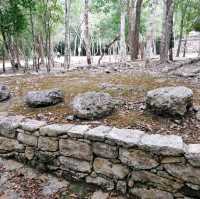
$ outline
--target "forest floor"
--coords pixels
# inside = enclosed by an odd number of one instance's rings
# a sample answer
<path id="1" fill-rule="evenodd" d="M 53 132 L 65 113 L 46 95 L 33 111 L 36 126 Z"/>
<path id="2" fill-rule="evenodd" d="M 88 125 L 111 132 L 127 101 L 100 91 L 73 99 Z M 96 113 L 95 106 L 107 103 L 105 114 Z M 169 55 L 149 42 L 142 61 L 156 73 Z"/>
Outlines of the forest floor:
<path id="1" fill-rule="evenodd" d="M 89 186 L 83 183 L 67 181 L 61 178 L 57 178 L 49 174 L 43 173 L 31 168 L 27 167 L 22 164 L 12 160 L 6 160 L 0 158 L 0 199 L 99 199 L 104 197 L 100 196 L 107 196 L 103 198 L 115 199 L 125 199 L 125 197 L 120 196 L 114 192 L 108 193 L 104 193 L 93 186 Z"/>
<path id="2" fill-rule="evenodd" d="M 0 82 L 9 86 L 12 92 L 12 96 L 9 101 L 0 104 L 0 110 L 1 114 L 17 115 L 21 114 L 31 118 L 46 120 L 50 123 L 56 122 L 67 123 L 89 124 L 93 126 L 104 124 L 119 127 L 134 128 L 141 129 L 152 134 L 156 133 L 163 134 L 176 134 L 182 136 L 186 143 L 200 143 L 200 115 L 198 118 L 192 114 L 180 119 L 165 118 L 153 115 L 144 110 L 144 102 L 147 91 L 164 86 L 186 86 L 192 89 L 194 93 L 194 107 L 200 107 L 200 61 L 192 63 L 184 60 L 180 60 L 166 65 L 159 65 L 156 59 L 150 65 L 145 67 L 144 61 L 128 62 L 126 66 L 114 63 L 104 64 L 100 67 L 96 66 L 88 67 L 79 67 L 70 71 L 61 71 L 56 73 L 44 74 L 34 74 L 4 75 L 0 76 Z M 114 114 L 101 120 L 95 121 L 87 121 L 81 120 L 71 121 L 67 120 L 67 116 L 74 114 L 70 105 L 74 96 L 87 91 L 101 91 L 110 93 L 114 97 L 124 102 Z M 44 108 L 39 108 L 35 109 L 27 107 L 24 102 L 24 97 L 28 91 L 37 90 L 50 89 L 57 88 L 64 90 L 65 94 L 65 102 L 58 105 Z"/>

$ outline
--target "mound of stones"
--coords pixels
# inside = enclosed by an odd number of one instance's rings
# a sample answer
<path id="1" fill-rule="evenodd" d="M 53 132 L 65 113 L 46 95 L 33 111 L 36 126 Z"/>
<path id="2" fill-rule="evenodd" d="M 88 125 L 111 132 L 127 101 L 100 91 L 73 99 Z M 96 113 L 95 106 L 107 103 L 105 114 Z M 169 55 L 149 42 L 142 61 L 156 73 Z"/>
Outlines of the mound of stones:
<path id="1" fill-rule="evenodd" d="M 80 94 L 74 98 L 73 102 L 72 103 L 73 111 L 75 112 L 75 116 L 81 119 L 97 119 L 110 115 L 114 110 L 116 105 L 116 101 L 107 93 L 99 92 L 85 92 L 87 93 Z"/>
<path id="2" fill-rule="evenodd" d="M 0 102 L 4 101 L 10 98 L 10 91 L 8 87 L 4 85 L 0 85 Z"/>
<path id="3" fill-rule="evenodd" d="M 180 116 L 180 117 L 184 116 L 193 105 L 193 94 L 192 90 L 186 87 L 180 86 L 176 87 L 164 87 L 149 91 L 146 96 L 146 109 L 149 110 L 154 113 L 159 115 L 174 116 Z"/>
<path id="4" fill-rule="evenodd" d="M 40 107 L 44 107 L 54 105 L 64 101 L 64 94 L 61 90 L 57 89 L 53 89 L 51 90 L 33 91 L 28 92 L 26 96 L 25 95 L 25 100 L 26 104 L 30 107 L 36 108 Z"/>

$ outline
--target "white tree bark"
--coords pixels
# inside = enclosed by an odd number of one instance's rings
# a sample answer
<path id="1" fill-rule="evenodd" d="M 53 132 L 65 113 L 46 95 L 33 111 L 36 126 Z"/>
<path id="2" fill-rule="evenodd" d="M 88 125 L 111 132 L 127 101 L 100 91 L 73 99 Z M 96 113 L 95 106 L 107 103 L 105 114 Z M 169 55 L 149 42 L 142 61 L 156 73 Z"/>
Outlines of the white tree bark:
<path id="1" fill-rule="evenodd" d="M 84 41 L 86 52 L 87 60 L 87 64 L 90 65 L 91 65 L 91 43 L 89 24 L 89 0 L 84 0 L 85 5 L 84 14 Z"/>
<path id="2" fill-rule="evenodd" d="M 126 28 L 126 10 L 127 0 L 120 0 L 121 10 L 121 16 L 120 31 L 120 62 L 126 62 L 126 40 L 125 36 Z"/>
<path id="3" fill-rule="evenodd" d="M 156 24 L 156 20 L 155 22 L 156 16 L 156 11 L 158 8 L 158 0 L 150 0 L 149 8 L 150 12 L 149 21 L 147 28 L 146 41 L 146 48 L 145 52 L 146 62 L 150 62 L 149 61 L 153 55 L 154 55 L 156 51 L 155 46 L 155 40 Z"/>
<path id="4" fill-rule="evenodd" d="M 70 66 L 71 51 L 70 42 L 70 10 L 71 0 L 65 0 L 65 49 L 64 64 L 65 69 L 66 67 L 69 68 Z"/>

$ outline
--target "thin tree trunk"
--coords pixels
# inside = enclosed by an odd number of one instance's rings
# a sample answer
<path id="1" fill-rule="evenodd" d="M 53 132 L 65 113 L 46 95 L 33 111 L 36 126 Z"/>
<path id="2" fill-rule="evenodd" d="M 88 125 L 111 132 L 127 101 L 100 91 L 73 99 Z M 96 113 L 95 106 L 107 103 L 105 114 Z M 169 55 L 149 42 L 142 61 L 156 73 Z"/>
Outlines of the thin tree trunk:
<path id="1" fill-rule="evenodd" d="M 158 9 L 157 4 L 158 6 L 158 0 L 151 0 L 150 3 L 149 7 L 150 11 L 149 21 L 147 29 L 146 40 L 146 47 L 145 52 L 146 64 L 149 63 L 149 62 L 151 58 L 155 52 L 156 50 L 154 48 L 155 39 L 156 25 L 155 21 L 156 15 L 156 10 Z"/>
<path id="2" fill-rule="evenodd" d="M 185 13 L 184 13 L 182 9 L 181 23 L 180 26 L 180 30 L 179 39 L 177 51 L 176 56 L 177 57 L 181 56 L 180 55 L 180 51 L 182 42 L 183 34 L 184 20 Z"/>
<path id="3" fill-rule="evenodd" d="M 84 26 L 85 24 L 84 31 L 84 40 L 86 52 L 87 60 L 87 64 L 90 65 L 91 65 L 91 42 L 89 28 L 89 15 L 88 17 L 89 13 L 89 0 L 84 0 L 85 4 L 84 17 Z"/>
<path id="4" fill-rule="evenodd" d="M 31 6 L 29 11 L 30 13 L 30 20 L 31 26 L 32 40 L 33 54 L 33 69 L 36 69 L 36 72 L 38 72 L 36 64 L 36 52 L 35 41 L 35 37 L 34 24 L 33 17 L 32 8 Z"/>
<path id="5" fill-rule="evenodd" d="M 129 0 L 129 45 L 131 56 L 131 60 L 134 60 L 138 58 L 139 50 L 139 30 L 140 26 L 141 8 L 143 0 Z"/>
<path id="6" fill-rule="evenodd" d="M 64 64 L 65 69 L 66 67 L 69 68 L 70 66 L 71 49 L 70 46 L 70 12 L 71 0 L 65 0 L 65 49 Z"/>
<path id="7" fill-rule="evenodd" d="M 168 62 L 169 58 L 168 56 L 170 44 L 170 38 L 172 25 L 173 15 L 173 6 L 174 8 L 173 0 L 164 0 L 164 15 L 163 19 L 162 32 L 160 48 L 160 59 L 161 63 L 163 63 Z"/>
<path id="8" fill-rule="evenodd" d="M 3 73 L 7 72 L 6 71 L 5 66 L 5 47 L 4 46 L 5 44 L 3 42 L 2 49 L 2 58 L 3 64 L 2 62 L 3 66 Z"/>
<path id="9" fill-rule="evenodd" d="M 14 70 L 15 66 L 15 57 L 12 51 L 11 40 L 12 39 L 8 39 L 8 41 L 6 35 L 3 31 L 2 33 L 3 41 L 5 45 L 6 49 L 7 50 L 11 65 Z"/>
<path id="10" fill-rule="evenodd" d="M 121 10 L 121 16 L 120 31 L 120 62 L 126 62 L 126 41 L 125 37 L 126 27 L 126 7 L 127 1 L 125 0 L 120 0 Z"/>
<path id="11" fill-rule="evenodd" d="M 188 34 L 186 34 L 184 45 L 183 53 L 183 57 L 185 57 L 186 56 L 187 46 Z"/>

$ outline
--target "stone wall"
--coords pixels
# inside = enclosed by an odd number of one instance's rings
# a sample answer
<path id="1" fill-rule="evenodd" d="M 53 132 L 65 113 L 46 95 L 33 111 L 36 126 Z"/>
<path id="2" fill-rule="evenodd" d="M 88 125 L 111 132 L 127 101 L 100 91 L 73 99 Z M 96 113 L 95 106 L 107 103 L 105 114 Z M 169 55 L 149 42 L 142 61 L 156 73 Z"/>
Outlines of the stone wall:
<path id="1" fill-rule="evenodd" d="M 183 198 L 187 196 L 191 198 L 200 198 L 200 145 L 195 144 L 185 145 L 181 137 L 173 135 L 150 135 L 138 130 L 112 128 L 107 126 L 101 126 L 94 128 L 85 125 L 55 124 L 47 125 L 46 122 L 27 119 L 20 116 L 0 117 L 0 156 L 7 158 L 14 158 L 33 167 L 54 173 L 56 175 L 69 179 L 78 180 L 82 180 L 90 184 L 97 185 L 108 191 L 116 190 L 122 193 L 140 198 L 159 199 Z"/>

